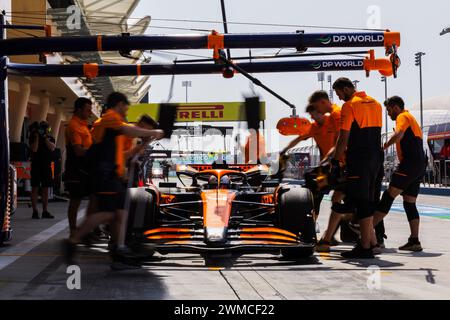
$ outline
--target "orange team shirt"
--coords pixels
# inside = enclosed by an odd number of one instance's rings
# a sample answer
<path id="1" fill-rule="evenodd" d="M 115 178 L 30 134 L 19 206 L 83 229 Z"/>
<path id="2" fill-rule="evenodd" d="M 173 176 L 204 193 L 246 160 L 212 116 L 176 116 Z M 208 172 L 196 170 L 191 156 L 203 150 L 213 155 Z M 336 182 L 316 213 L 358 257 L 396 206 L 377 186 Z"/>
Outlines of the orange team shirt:
<path id="1" fill-rule="evenodd" d="M 356 92 L 351 99 L 344 104 L 341 111 L 341 123 L 340 130 L 349 131 L 351 135 L 347 149 L 347 155 L 358 155 L 365 152 L 372 151 L 377 152 L 381 151 L 381 139 L 382 117 L 382 108 L 379 102 L 369 96 L 364 92 Z"/>
<path id="2" fill-rule="evenodd" d="M 66 142 L 67 144 L 76 145 L 81 145 L 84 149 L 88 149 L 92 144 L 92 138 L 91 133 L 88 127 L 88 121 L 81 119 L 74 114 L 69 122 L 65 132 Z"/>
<path id="3" fill-rule="evenodd" d="M 331 117 L 333 121 L 337 131 L 339 132 L 341 123 L 341 107 L 335 104 L 332 105 L 332 110 L 330 114 Z M 338 134 L 339 136 L 339 133 Z"/>
<path id="4" fill-rule="evenodd" d="M 257 155 L 258 159 L 260 160 L 268 155 L 266 153 L 266 148 L 264 136 L 261 133 L 257 132 L 257 133 L 252 135 L 252 134 L 247 137 L 247 140 L 245 146 L 245 162 L 246 164 L 252 161 L 257 160 L 253 158 Z"/>
<path id="5" fill-rule="evenodd" d="M 134 143 L 135 138 L 127 136 L 125 136 L 124 139 L 124 152 L 127 152 L 133 149 Z"/>
<path id="6" fill-rule="evenodd" d="M 110 109 L 105 112 L 101 118 L 96 121 L 93 125 L 92 134 L 93 141 L 95 144 L 104 142 L 104 138 L 107 138 L 106 134 L 107 130 L 118 130 L 124 126 L 128 126 L 129 124 L 125 122 L 123 118 L 120 114 L 113 110 Z M 115 142 L 115 159 L 111 159 L 111 161 L 114 161 L 117 167 L 116 170 L 118 176 L 123 177 L 125 173 L 125 160 L 124 156 L 126 141 L 126 136 L 122 134 L 118 134 L 114 135 Z"/>
<path id="7" fill-rule="evenodd" d="M 329 115 L 325 115 L 325 122 L 321 127 L 317 122 L 313 122 L 309 132 L 306 135 L 302 136 L 303 139 L 312 138 L 316 141 L 320 151 L 321 160 L 325 159 L 324 158 L 335 145 L 339 135 L 340 111 L 339 107 L 333 104 L 333 110 Z"/>
<path id="8" fill-rule="evenodd" d="M 364 92 L 356 92 L 352 98 L 343 105 L 341 112 L 341 129 L 346 131 L 350 131 L 353 123 L 355 120 L 361 129 L 368 128 L 382 128 L 382 107 L 376 100 L 369 96 Z"/>
<path id="9" fill-rule="evenodd" d="M 409 113 L 409 111 L 405 110 L 399 114 L 396 120 L 396 132 L 402 131 L 404 134 L 403 138 L 398 142 L 396 143 L 396 147 L 398 158 L 402 162 L 406 156 L 408 161 L 418 161 L 422 155 L 423 151 L 423 138 L 421 129 L 419 125 L 413 115 Z"/>

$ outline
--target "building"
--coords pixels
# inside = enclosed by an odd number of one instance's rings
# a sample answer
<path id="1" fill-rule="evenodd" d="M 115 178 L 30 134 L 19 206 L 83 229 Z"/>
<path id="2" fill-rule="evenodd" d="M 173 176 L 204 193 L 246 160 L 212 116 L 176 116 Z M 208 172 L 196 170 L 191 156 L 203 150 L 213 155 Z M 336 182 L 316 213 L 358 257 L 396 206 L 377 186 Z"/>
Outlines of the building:
<path id="1" fill-rule="evenodd" d="M 98 78 L 94 79 L 61 77 L 54 78 L 25 77 L 10 75 L 8 79 L 9 125 L 9 133 L 11 145 L 11 162 L 18 166 L 19 180 L 27 181 L 29 166 L 27 159 L 27 126 L 35 121 L 48 121 L 61 154 L 61 168 L 65 157 L 65 126 L 72 114 L 73 104 L 78 97 L 89 97 L 93 102 L 94 117 L 100 116 L 103 103 L 107 95 L 113 91 L 121 91 L 128 95 L 132 103 L 139 102 L 149 91 L 148 76 L 134 77 Z M 101 35 L 114 35 L 143 34 L 147 29 L 151 20 L 149 16 L 129 23 L 130 17 L 140 0 L 109 1 L 105 0 L 0 0 L 0 10 L 5 10 L 6 24 L 51 26 L 52 36 Z M 126 64 L 148 62 L 149 58 L 145 57 L 142 51 L 129 52 L 67 53 L 51 53 L 40 55 L 9 57 L 11 62 L 22 63 L 71 64 L 91 63 L 106 64 L 122 63 Z M 21 30 L 7 29 L 7 38 L 15 38 L 39 36 L 47 36 L 43 30 Z"/>

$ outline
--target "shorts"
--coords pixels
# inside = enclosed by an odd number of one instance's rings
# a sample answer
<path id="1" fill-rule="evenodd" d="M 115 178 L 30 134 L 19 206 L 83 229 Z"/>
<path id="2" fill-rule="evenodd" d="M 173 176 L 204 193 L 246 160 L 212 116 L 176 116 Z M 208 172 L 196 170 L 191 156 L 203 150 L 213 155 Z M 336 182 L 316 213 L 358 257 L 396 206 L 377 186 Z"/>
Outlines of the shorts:
<path id="1" fill-rule="evenodd" d="M 51 166 L 32 166 L 31 171 L 31 186 L 34 187 L 38 187 L 49 188 L 53 187 L 53 175 L 52 171 Z"/>
<path id="2" fill-rule="evenodd" d="M 419 193 L 420 189 L 420 184 L 422 180 L 425 173 L 425 164 L 419 166 L 417 163 L 411 164 L 401 162 L 393 174 L 391 179 L 390 186 L 404 191 L 401 195 L 405 195 L 413 197 L 417 197 Z"/>
<path id="3" fill-rule="evenodd" d="M 71 198 L 80 199 L 88 196 L 89 195 L 89 191 L 88 190 L 87 185 L 80 182 L 66 182 L 65 184 L 65 188 L 69 194 L 69 198 Z"/>
<path id="4" fill-rule="evenodd" d="M 126 194 L 124 190 L 123 192 L 113 194 L 101 193 L 96 193 L 94 194 L 94 198 L 96 205 L 97 212 L 114 212 L 118 210 L 123 210 L 125 207 L 125 198 Z"/>
<path id="5" fill-rule="evenodd" d="M 346 199 L 350 205 L 356 207 L 356 215 L 360 220 L 372 216 L 375 210 L 376 204 L 378 202 L 377 193 L 379 189 L 379 174 L 381 163 L 379 155 L 368 156 L 357 158 L 347 159 L 347 164 L 346 185 L 345 189 Z"/>
<path id="6" fill-rule="evenodd" d="M 64 184 L 66 190 L 69 194 L 69 198 L 71 198 L 80 199 L 88 196 L 89 194 L 89 187 L 88 180 L 87 176 L 80 176 L 80 174 L 67 174 L 67 171 L 66 174 L 66 180 Z"/>
<path id="7" fill-rule="evenodd" d="M 125 208 L 125 199 L 126 189 L 123 183 L 118 177 L 114 171 L 96 171 L 91 177 L 91 190 L 95 198 L 96 203 L 97 207 L 97 212 L 113 212 L 117 210 L 121 210 Z"/>
<path id="8" fill-rule="evenodd" d="M 373 157 L 369 158 L 365 157 L 361 157 L 360 159 L 353 159 L 352 161 L 348 160 L 347 167 L 346 180 L 345 193 L 349 198 L 368 200 L 372 202 L 377 201 L 376 195 L 379 189 L 379 177 L 378 179 L 381 163 L 379 157 Z"/>

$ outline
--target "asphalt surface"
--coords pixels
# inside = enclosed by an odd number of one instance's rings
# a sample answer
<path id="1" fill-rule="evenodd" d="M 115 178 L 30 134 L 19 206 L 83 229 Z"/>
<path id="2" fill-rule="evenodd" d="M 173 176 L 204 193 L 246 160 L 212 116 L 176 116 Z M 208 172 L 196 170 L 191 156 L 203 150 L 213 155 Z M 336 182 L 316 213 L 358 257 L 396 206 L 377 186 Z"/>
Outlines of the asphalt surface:
<path id="1" fill-rule="evenodd" d="M 116 271 L 111 270 L 105 244 L 89 249 L 80 247 L 79 262 L 81 274 L 81 289 L 69 290 L 67 284 L 69 275 L 60 255 L 60 242 L 68 233 L 65 215 L 67 203 L 51 203 L 51 212 L 56 216 L 55 220 L 31 220 L 31 210 L 23 204 L 13 218 L 14 238 L 9 245 L 0 249 L 0 299 L 200 299 L 290 299 L 450 299 L 450 199 L 445 197 L 421 196 L 419 210 L 422 214 L 422 244 L 425 250 L 420 253 L 400 253 L 396 248 L 405 243 L 409 234 L 407 221 L 400 202 L 396 203 L 386 222 L 388 240 L 383 254 L 372 260 L 358 260 L 350 261 L 340 258 L 339 252 L 351 248 L 350 244 L 338 246 L 329 254 L 315 254 L 314 258 L 298 261 L 283 260 L 280 256 L 267 254 L 247 255 L 237 258 L 229 256 L 216 258 L 206 261 L 199 255 L 185 254 L 156 255 L 138 270 Z M 325 200 L 322 206 L 322 212 L 319 222 L 323 232 L 326 227 L 330 202 Z"/>

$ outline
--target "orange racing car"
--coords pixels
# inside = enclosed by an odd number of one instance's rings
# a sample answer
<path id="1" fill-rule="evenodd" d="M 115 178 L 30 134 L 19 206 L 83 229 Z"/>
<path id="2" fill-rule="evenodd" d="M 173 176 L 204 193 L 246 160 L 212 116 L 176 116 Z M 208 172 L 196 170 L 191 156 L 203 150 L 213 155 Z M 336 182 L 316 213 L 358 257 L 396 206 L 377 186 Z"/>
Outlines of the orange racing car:
<path id="1" fill-rule="evenodd" d="M 308 257 L 313 254 L 316 240 L 315 225 L 313 218 L 313 199 L 309 190 L 298 185 L 272 180 L 267 167 L 262 165 L 183 165 L 178 167 L 176 172 L 179 183 L 171 182 L 137 188 L 129 188 L 129 216 L 127 238 L 129 245 L 149 244 L 156 251 L 162 254 L 176 252 L 201 253 L 199 254 L 236 252 L 240 254 L 262 252 L 281 254 L 285 257 L 294 258 Z"/>

